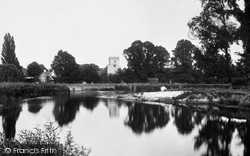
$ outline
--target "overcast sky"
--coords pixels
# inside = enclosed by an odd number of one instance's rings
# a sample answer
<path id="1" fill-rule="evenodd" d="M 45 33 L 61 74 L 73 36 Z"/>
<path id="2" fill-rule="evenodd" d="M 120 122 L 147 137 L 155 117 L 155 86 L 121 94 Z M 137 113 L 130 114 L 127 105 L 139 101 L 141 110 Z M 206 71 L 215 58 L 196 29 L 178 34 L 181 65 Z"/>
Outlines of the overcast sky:
<path id="1" fill-rule="evenodd" d="M 78 64 L 93 63 L 101 67 L 105 67 L 108 63 L 108 57 L 112 56 L 116 56 L 120 57 L 122 67 L 125 67 L 127 63 L 123 56 L 123 50 L 127 48 L 136 40 L 149 41 L 156 45 L 163 46 L 170 52 L 175 48 L 177 42 L 181 39 L 188 39 L 188 28 L 187 24 L 190 19 L 200 13 L 201 9 L 201 5 L 199 0 L 0 0 L 0 42 L 2 45 L 5 33 L 10 33 L 14 38 L 16 46 L 16 54 L 21 65 L 26 68 L 29 63 L 35 61 L 49 68 L 55 56 L 59 50 L 66 51 L 74 56 Z M 195 44 L 199 42 L 190 40 Z"/>

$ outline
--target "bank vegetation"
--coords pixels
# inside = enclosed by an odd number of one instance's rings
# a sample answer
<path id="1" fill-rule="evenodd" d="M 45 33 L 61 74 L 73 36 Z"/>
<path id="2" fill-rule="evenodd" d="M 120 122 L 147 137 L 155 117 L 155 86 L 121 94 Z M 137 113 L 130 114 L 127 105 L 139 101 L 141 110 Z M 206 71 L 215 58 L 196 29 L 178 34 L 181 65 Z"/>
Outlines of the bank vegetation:
<path id="1" fill-rule="evenodd" d="M 69 94 L 70 91 L 69 88 L 62 84 L 55 84 L 49 83 L 51 84 L 43 83 L 22 83 L 18 82 L 16 83 L 0 83 L 0 103 L 12 102 L 15 101 L 27 98 L 30 98 L 42 96 L 49 96 L 59 94 Z"/>

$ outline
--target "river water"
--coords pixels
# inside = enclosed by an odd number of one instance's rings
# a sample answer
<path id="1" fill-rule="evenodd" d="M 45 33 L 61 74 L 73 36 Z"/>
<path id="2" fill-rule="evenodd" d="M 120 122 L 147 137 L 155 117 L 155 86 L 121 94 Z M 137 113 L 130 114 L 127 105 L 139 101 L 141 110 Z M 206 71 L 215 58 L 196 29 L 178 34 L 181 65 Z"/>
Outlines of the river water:
<path id="1" fill-rule="evenodd" d="M 241 120 L 208 114 L 203 114 L 184 107 L 169 105 L 146 104 L 106 99 L 102 99 L 96 98 L 97 95 L 104 94 L 112 94 L 112 92 L 77 92 L 67 96 L 42 97 L 23 101 L 18 103 L 18 106 L 6 107 L 1 107 L 0 131 L 5 133 L 8 138 L 18 138 L 19 132 L 23 129 L 31 130 L 38 125 L 40 127 L 48 121 L 53 121 L 56 127 L 58 125 L 61 131 L 60 135 L 62 142 L 68 130 L 71 130 L 76 143 L 92 149 L 89 156 L 201 156 L 205 155 L 218 156 L 250 156 L 250 122 L 247 120 Z"/>

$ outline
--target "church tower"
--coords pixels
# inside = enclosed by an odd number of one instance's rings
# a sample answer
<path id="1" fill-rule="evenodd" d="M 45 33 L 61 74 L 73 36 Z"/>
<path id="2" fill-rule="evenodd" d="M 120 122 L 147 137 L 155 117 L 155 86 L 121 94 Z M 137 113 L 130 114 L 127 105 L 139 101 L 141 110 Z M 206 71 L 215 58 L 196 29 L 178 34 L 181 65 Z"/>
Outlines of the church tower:
<path id="1" fill-rule="evenodd" d="M 108 76 L 110 74 L 115 74 L 116 72 L 119 68 L 119 57 L 109 57 L 109 62 L 107 70 L 107 71 Z"/>

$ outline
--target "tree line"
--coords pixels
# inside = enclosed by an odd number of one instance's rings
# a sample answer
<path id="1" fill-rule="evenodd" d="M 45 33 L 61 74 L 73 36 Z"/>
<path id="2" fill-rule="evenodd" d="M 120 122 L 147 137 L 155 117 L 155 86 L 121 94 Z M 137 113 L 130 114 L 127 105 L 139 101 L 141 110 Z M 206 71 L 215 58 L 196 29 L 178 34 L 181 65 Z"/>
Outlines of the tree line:
<path id="1" fill-rule="evenodd" d="M 250 0 L 243 0 L 244 8 L 240 7 L 237 0 L 200 0 L 203 8 L 199 16 L 193 17 L 187 24 L 190 30 L 189 35 L 190 39 L 199 39 L 201 47 L 194 46 L 190 41 L 182 39 L 177 43 L 176 47 L 173 51 L 173 56 L 171 59 L 167 50 L 162 50 L 160 56 L 157 47 L 148 42 L 135 41 L 129 48 L 124 50 L 124 55 L 128 62 L 128 68 L 118 71 L 118 74 L 113 77 L 117 81 L 123 80 L 129 82 L 144 82 L 146 77 L 157 77 L 162 82 L 198 83 L 234 83 L 240 85 L 250 84 Z M 232 52 L 230 46 L 234 43 L 239 44 L 242 42 L 243 53 L 238 53 L 240 59 L 234 65 L 231 56 Z M 157 59 L 157 64 L 152 62 Z"/>
<path id="2" fill-rule="evenodd" d="M 27 67 L 27 69 L 21 66 L 16 56 L 15 49 L 15 44 L 14 37 L 9 34 L 11 33 L 6 33 L 4 37 L 4 42 L 2 46 L 2 55 L 1 59 L 3 64 L 0 64 L 0 82 L 24 82 L 26 77 L 32 77 L 34 82 L 39 82 L 39 76 L 45 71 L 52 72 L 52 70 L 55 74 L 54 78 L 54 82 L 61 83 L 78 83 L 84 81 L 88 83 L 93 82 L 100 82 L 100 76 L 98 75 L 99 67 L 94 64 L 85 64 L 81 65 L 77 64 L 74 57 L 66 51 L 60 50 L 55 57 L 51 65 L 51 69 L 48 70 L 44 65 L 39 63 L 35 61 L 30 63 Z"/>
<path id="3" fill-rule="evenodd" d="M 200 42 L 200 47 L 194 46 L 190 40 L 182 39 L 178 41 L 175 48 L 172 52 L 173 56 L 171 58 L 169 53 L 164 47 L 156 45 L 149 41 L 143 42 L 139 40 L 133 42 L 130 47 L 124 50 L 123 54 L 127 62 L 127 68 L 119 69 L 116 74 L 103 76 L 98 75 L 100 68 L 94 64 L 85 64 L 81 65 L 77 64 L 74 57 L 66 51 L 60 50 L 54 58 L 51 67 L 55 74 L 54 81 L 61 83 L 78 83 L 84 81 L 88 83 L 93 82 L 112 82 L 117 83 L 124 82 L 128 83 L 141 82 L 147 82 L 150 77 L 158 78 L 160 82 L 189 83 L 236 83 L 242 85 L 250 84 L 250 1 L 244 0 L 244 8 L 240 7 L 236 0 L 200 0 L 203 9 L 199 15 L 192 18 L 187 24 L 190 30 L 189 35 L 190 39 L 198 39 Z M 22 81 L 24 76 L 23 69 L 20 65 L 15 53 L 15 44 L 14 39 L 8 32 L 4 37 L 4 41 L 2 51 L 2 65 L 0 65 L 0 81 Z M 47 68 L 36 62 L 32 62 L 27 67 L 28 76 L 32 76 L 38 79 L 39 75 Z M 229 47 L 234 43 L 242 43 L 243 53 L 238 53 L 240 58 L 234 65 L 231 54 L 233 53 Z"/>

